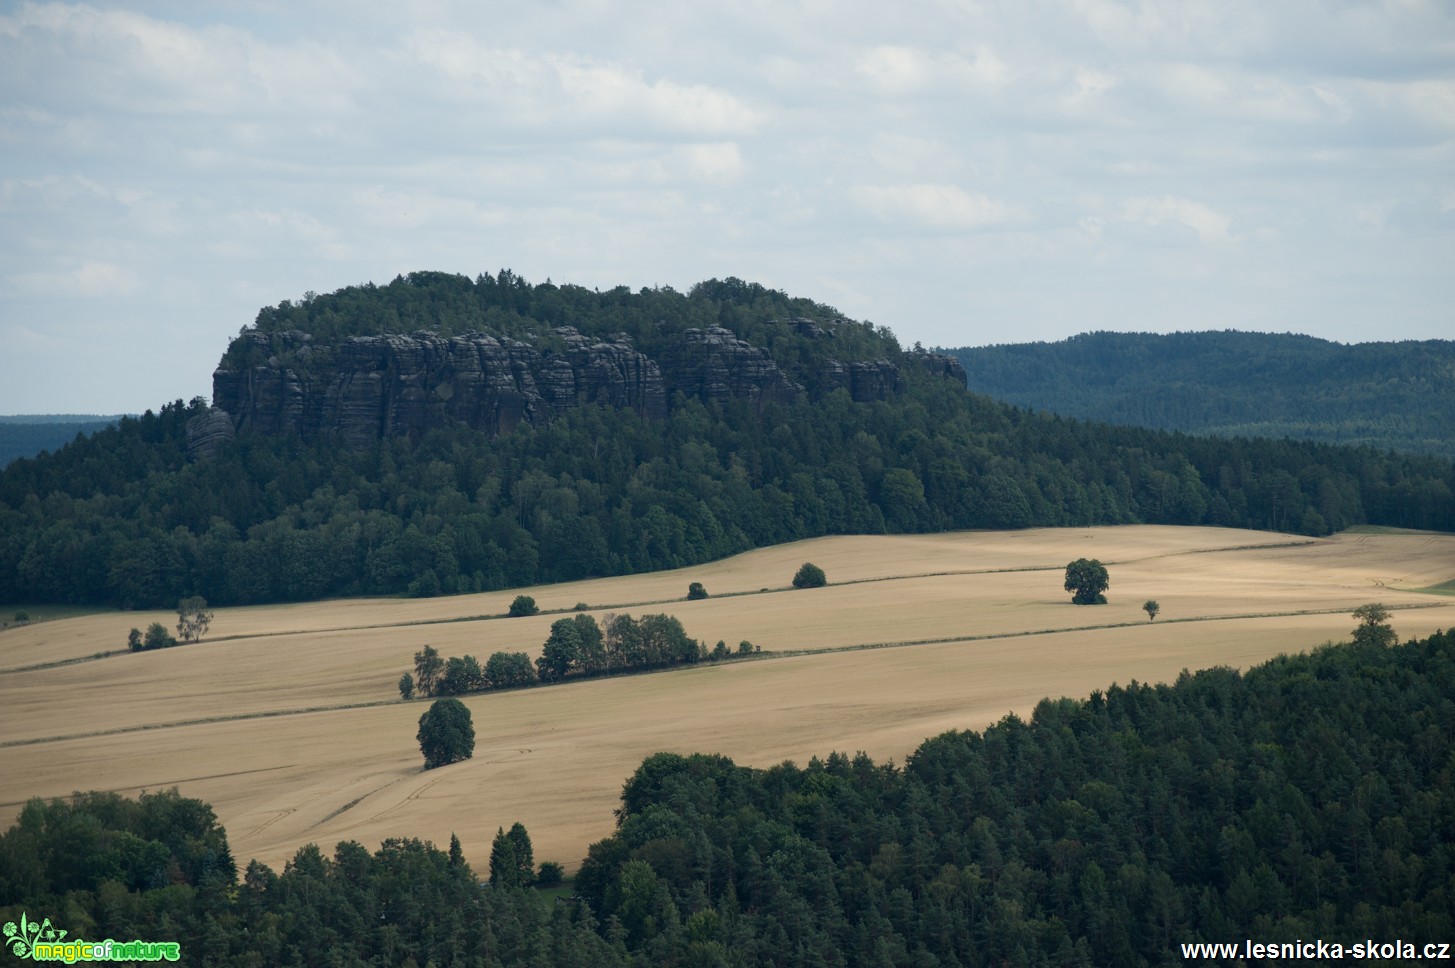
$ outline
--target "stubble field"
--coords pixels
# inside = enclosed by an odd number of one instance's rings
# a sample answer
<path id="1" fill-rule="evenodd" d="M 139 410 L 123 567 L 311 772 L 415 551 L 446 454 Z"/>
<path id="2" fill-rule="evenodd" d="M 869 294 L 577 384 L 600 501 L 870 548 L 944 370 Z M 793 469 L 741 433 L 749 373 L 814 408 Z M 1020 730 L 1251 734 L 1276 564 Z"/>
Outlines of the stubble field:
<path id="1" fill-rule="evenodd" d="M 660 751 L 723 753 L 743 765 L 764 766 L 839 751 L 901 761 L 925 738 L 949 729 L 981 728 L 1012 711 L 1026 716 L 1044 696 L 1080 696 L 1114 682 L 1172 680 L 1183 668 L 1240 667 L 1349 636 L 1352 608 L 1376 600 L 1394 608 L 1392 623 L 1403 639 L 1455 626 L 1455 599 L 1419 592 L 1455 578 L 1455 535 L 1347 533 L 1324 539 L 1222 529 L 1138 526 L 886 537 L 835 537 L 772 548 L 681 571 L 423 601 L 365 600 L 219 610 L 204 642 L 158 653 L 95 655 L 124 648 L 128 628 L 176 618 L 165 612 L 96 615 L 0 631 L 0 825 L 9 825 L 26 799 L 100 788 L 129 794 L 172 787 L 214 804 L 240 865 L 253 857 L 279 868 L 302 844 L 356 839 L 372 850 L 386 836 L 414 836 L 444 844 L 456 832 L 476 869 L 484 870 L 495 829 L 520 820 L 531 832 L 538 859 L 555 859 L 574 870 L 589 843 L 610 833 L 621 784 L 646 755 Z M 426 643 L 447 655 L 539 650 L 557 614 L 498 619 L 518 590 L 534 596 L 543 610 L 567 610 L 584 601 L 593 614 L 669 612 L 705 643 L 751 641 L 764 651 L 753 660 L 465 698 L 478 736 L 473 759 L 425 773 L 414 734 L 428 701 L 400 702 L 395 683 Z M 1074 607 L 1060 587 L 1065 562 L 1085 555 L 1105 562 L 1112 578 L 1106 607 Z M 830 587 L 794 592 L 787 582 L 806 559 L 825 568 Z M 714 597 L 694 603 L 682 600 L 689 582 L 702 581 Z M 1139 608 L 1150 597 L 1163 607 L 1155 624 Z"/>

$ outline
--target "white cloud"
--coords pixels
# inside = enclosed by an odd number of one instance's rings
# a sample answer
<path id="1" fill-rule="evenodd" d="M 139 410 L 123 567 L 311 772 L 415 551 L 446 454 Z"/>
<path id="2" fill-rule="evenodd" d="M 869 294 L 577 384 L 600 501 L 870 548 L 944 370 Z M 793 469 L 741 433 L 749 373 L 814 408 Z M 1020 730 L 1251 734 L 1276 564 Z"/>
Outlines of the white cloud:
<path id="1" fill-rule="evenodd" d="M 943 95 L 970 88 L 996 88 L 1007 81 L 1008 66 L 989 48 L 980 48 L 969 58 L 954 52 L 928 50 L 906 46 L 882 45 L 870 48 L 862 54 L 855 69 L 870 81 L 871 85 L 889 94 L 902 95 L 929 93 Z"/>
<path id="2" fill-rule="evenodd" d="M 1188 199 L 1165 195 L 1157 198 L 1141 197 L 1126 199 L 1122 209 L 1122 217 L 1125 222 L 1139 223 L 1156 228 L 1167 226 L 1181 226 L 1192 231 L 1202 243 L 1229 241 L 1230 219 L 1204 204 Z"/>
<path id="3" fill-rule="evenodd" d="M 404 46 L 410 57 L 452 80 L 454 96 L 493 105 L 510 123 L 544 129 L 565 123 L 594 127 L 620 125 L 651 128 L 687 135 L 728 135 L 748 133 L 760 123 L 760 114 L 730 93 L 709 85 L 679 82 L 664 78 L 649 81 L 641 72 L 602 58 L 494 47 L 451 31 L 415 30 Z"/>
<path id="4" fill-rule="evenodd" d="M 738 144 L 732 142 L 690 144 L 679 149 L 685 159 L 688 170 L 696 177 L 710 182 L 731 182 L 741 177 L 746 169 Z"/>
<path id="5" fill-rule="evenodd" d="M 1016 219 L 1016 211 L 1009 206 L 978 193 L 969 193 L 955 185 L 935 184 L 880 186 L 860 185 L 852 190 L 851 195 L 858 204 L 881 220 L 891 223 L 902 223 L 936 229 L 951 230 L 979 229 L 1005 224 Z"/>
<path id="6" fill-rule="evenodd" d="M 135 273 L 124 267 L 111 262 L 87 259 L 70 268 L 17 273 L 9 276 L 9 282 L 28 296 L 40 296 L 65 299 L 114 297 L 130 295 L 141 289 L 141 281 Z"/>
<path id="7" fill-rule="evenodd" d="M 197 28 L 124 9 L 99 9 L 86 4 L 28 3 L 0 22 L 33 72 L 45 74 L 45 83 L 35 76 L 27 86 L 41 100 L 73 99 L 94 108 L 104 105 L 130 113 L 137 110 L 196 113 L 205 115 L 248 114 L 280 109 L 301 113 L 335 113 L 349 109 L 362 76 L 356 66 L 347 65 L 339 52 L 321 42 L 268 43 L 243 28 L 221 25 Z"/>

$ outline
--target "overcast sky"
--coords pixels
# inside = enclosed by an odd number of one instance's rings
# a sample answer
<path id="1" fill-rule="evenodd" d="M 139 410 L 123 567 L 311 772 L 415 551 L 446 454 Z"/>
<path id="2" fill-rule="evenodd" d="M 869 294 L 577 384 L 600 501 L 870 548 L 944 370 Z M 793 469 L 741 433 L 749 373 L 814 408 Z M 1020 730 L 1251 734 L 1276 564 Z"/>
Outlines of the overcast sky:
<path id="1" fill-rule="evenodd" d="M 228 342 L 264 305 L 425 268 L 474 274 L 508 267 L 533 282 L 676 287 L 732 275 L 833 305 L 847 316 L 889 326 L 905 344 L 973 345 L 1063 338 L 1087 330 L 1160 331 L 1218 329 L 1303 332 L 1342 341 L 1455 338 L 1455 5 L 1445 0 L 1028 0 L 879 3 L 566 0 L 555 2 L 162 1 L 127 3 L 0 3 L 0 413 L 133 412 L 211 392 L 211 372 Z"/>

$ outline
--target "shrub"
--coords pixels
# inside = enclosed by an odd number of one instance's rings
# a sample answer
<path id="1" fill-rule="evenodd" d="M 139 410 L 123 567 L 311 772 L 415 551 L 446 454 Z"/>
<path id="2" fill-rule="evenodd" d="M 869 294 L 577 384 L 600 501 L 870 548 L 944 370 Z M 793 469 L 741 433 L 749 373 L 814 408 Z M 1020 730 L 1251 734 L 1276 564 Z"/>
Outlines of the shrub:
<path id="1" fill-rule="evenodd" d="M 811 563 L 804 563 L 795 575 L 792 582 L 794 588 L 812 588 L 823 587 L 826 583 L 826 575 L 822 569 Z"/>
<path id="2" fill-rule="evenodd" d="M 148 628 L 142 641 L 142 650 L 152 650 L 172 647 L 178 645 L 177 641 L 160 622 L 154 622 Z"/>
<path id="3" fill-rule="evenodd" d="M 692 582 L 689 586 L 687 597 L 688 601 L 705 599 L 710 596 L 701 582 Z"/>
<path id="4" fill-rule="evenodd" d="M 539 866 L 536 882 L 540 887 L 553 887 L 561 884 L 564 878 L 564 870 L 561 864 L 553 861 L 542 861 Z"/>
<path id="5" fill-rule="evenodd" d="M 518 595 L 511 603 L 508 613 L 508 617 L 521 617 L 539 614 L 539 609 L 533 597 L 525 595 Z"/>

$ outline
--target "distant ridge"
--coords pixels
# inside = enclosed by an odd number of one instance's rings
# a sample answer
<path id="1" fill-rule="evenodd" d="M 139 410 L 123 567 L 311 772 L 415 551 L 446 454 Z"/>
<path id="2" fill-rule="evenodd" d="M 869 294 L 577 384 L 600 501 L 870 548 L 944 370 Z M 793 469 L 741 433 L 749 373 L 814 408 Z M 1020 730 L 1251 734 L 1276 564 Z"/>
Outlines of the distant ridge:
<path id="1" fill-rule="evenodd" d="M 12 415 L 0 415 L 0 424 L 67 424 L 101 422 L 111 423 L 121 419 L 124 414 L 103 415 L 99 414 L 16 414 Z"/>
<path id="2" fill-rule="evenodd" d="M 1343 344 L 1304 335 L 1213 331 L 1166 334 L 1092 332 L 1053 343 L 1039 342 L 943 350 L 959 359 L 967 371 L 969 389 L 1016 405 L 1094 421 L 1223 436 L 1282 437 L 1455 457 L 1455 342 L 1443 340 Z"/>
<path id="3" fill-rule="evenodd" d="M 63 414 L 21 414 L 17 415 L 0 415 L 0 468 L 19 458 L 36 456 L 44 451 L 54 451 L 73 440 L 79 434 L 88 435 L 117 423 L 125 415 Z"/>

